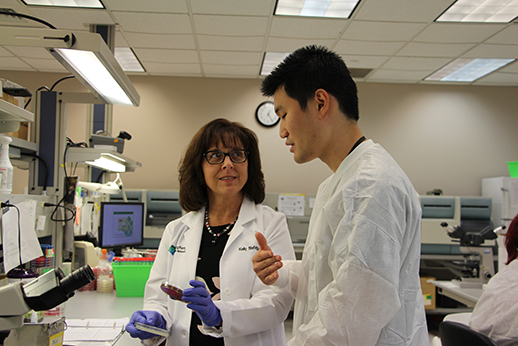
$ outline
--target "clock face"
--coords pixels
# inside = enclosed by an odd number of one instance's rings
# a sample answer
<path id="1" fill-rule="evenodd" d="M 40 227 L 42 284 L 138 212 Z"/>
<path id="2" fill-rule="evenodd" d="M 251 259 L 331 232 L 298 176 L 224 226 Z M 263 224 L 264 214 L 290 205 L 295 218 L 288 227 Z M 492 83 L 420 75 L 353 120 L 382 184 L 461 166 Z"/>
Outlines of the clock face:
<path id="1" fill-rule="evenodd" d="M 260 104 L 257 108 L 255 114 L 256 118 L 261 125 L 268 127 L 272 127 L 276 125 L 281 119 L 276 115 L 274 108 L 274 103 L 270 101 L 265 101 Z"/>

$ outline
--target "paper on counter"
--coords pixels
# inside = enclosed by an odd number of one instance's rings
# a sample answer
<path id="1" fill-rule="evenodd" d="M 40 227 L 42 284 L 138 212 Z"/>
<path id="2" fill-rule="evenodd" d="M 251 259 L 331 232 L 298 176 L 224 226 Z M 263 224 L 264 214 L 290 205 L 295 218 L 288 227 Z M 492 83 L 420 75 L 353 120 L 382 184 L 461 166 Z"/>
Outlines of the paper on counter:
<path id="1" fill-rule="evenodd" d="M 114 341 L 124 330 L 125 325 L 129 322 L 129 318 L 125 318 L 117 319 L 71 319 L 66 321 L 67 327 L 65 331 L 64 338 L 64 342 L 81 341 Z"/>
<path id="2" fill-rule="evenodd" d="M 21 216 L 18 219 L 18 212 L 15 207 L 10 207 L 8 211 L 2 215 L 2 240 L 4 259 L 4 269 L 6 273 L 19 265 L 30 261 L 43 255 L 36 233 L 36 201 L 25 201 L 16 205 Z M 21 257 L 22 263 L 20 263 L 19 247 L 19 232 L 20 230 L 21 248 Z"/>

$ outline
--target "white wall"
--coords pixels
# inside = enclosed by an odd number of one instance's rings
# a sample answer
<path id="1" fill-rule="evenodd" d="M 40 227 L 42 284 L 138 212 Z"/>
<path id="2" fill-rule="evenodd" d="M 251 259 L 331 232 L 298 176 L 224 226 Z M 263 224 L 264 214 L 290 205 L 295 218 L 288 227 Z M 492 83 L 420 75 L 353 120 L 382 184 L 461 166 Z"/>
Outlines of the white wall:
<path id="1" fill-rule="evenodd" d="M 439 187 L 447 195 L 481 195 L 481 178 L 508 175 L 506 161 L 518 161 L 518 87 L 488 87 L 359 83 L 360 111 L 360 125 L 365 135 L 380 143 L 392 154 L 409 176 L 420 195 Z M 268 192 L 315 193 L 318 184 L 332 173 L 322 162 L 316 161 L 302 165 L 295 164 L 290 153 L 278 135 L 278 128 L 261 128 L 254 119 L 254 111 L 258 104 L 266 99 L 259 94 L 260 80 L 129 76 L 141 96 L 141 107 L 114 106 L 113 135 L 124 129 L 134 137 L 126 142 L 124 155 L 141 162 L 143 167 L 122 176 L 126 188 L 178 189 L 177 166 L 186 145 L 199 128 L 213 118 L 222 117 L 241 122 L 255 131 L 259 138 L 263 165 Z M 42 85 L 50 86 L 63 75 L 0 71 L 0 77 L 6 78 L 25 86 L 33 92 Z M 70 105 L 68 111 L 68 136 L 75 142 L 86 141 L 86 105 Z M 27 172 L 16 170 L 14 193 L 22 193 L 27 181 Z M 59 84 L 55 90 L 71 91 L 84 89 L 77 81 L 68 80 Z"/>

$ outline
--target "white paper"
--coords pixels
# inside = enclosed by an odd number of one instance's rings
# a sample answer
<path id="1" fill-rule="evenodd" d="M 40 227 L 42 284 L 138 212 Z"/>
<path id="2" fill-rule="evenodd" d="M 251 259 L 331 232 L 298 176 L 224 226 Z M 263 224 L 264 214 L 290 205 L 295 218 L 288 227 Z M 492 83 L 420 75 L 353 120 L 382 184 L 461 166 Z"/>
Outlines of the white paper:
<path id="1" fill-rule="evenodd" d="M 26 263 L 38 257 L 43 256 L 42 250 L 37 237 L 35 228 L 36 224 L 36 201 L 26 201 L 17 204 L 20 215 L 18 219 L 18 212 L 15 207 L 10 207 L 8 211 L 2 215 L 2 222 L 4 265 L 4 269 L 6 273 L 21 264 Z M 22 263 L 20 263 L 19 246 L 19 232 L 20 230 L 21 248 L 21 257 Z"/>
<path id="2" fill-rule="evenodd" d="M 81 341 L 111 341 L 116 339 L 124 330 L 125 325 L 130 321 L 128 317 L 120 319 L 72 319 L 66 321 L 67 327 L 65 331 L 64 338 L 64 342 Z"/>
<path id="3" fill-rule="evenodd" d="M 280 194 L 278 201 L 278 211 L 290 216 L 304 216 L 304 203 L 305 195 L 301 194 L 296 194 L 292 195 L 288 194 Z"/>
<path id="4" fill-rule="evenodd" d="M 84 235 L 92 231 L 92 222 L 91 224 L 92 219 L 93 205 L 92 203 L 87 203 L 82 206 L 81 213 L 81 234 Z"/>
<path id="5" fill-rule="evenodd" d="M 45 226 L 46 218 L 47 217 L 43 215 L 39 215 L 37 218 L 36 229 L 38 231 L 43 231 Z"/>

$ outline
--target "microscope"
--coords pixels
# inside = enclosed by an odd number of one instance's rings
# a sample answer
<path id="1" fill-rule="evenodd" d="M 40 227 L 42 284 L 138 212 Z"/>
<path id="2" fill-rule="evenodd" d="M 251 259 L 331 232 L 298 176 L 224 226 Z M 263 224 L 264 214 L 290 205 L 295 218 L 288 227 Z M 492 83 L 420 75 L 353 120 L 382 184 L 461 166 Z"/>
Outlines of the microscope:
<path id="1" fill-rule="evenodd" d="M 451 226 L 444 222 L 440 225 L 446 229 L 449 237 L 452 238 L 452 241 L 460 243 L 460 250 L 464 257 L 463 261 L 454 261 L 453 264 L 461 267 L 462 276 L 460 280 L 452 281 L 461 288 L 482 288 L 482 285 L 487 283 L 491 277 L 495 274 L 494 266 L 493 251 L 492 247 L 482 246 L 485 240 L 489 240 L 496 239 L 499 233 L 506 228 L 503 225 L 493 230 L 492 223 L 479 231 L 470 231 L 461 226 Z"/>
<path id="2" fill-rule="evenodd" d="M 31 310 L 40 311 L 51 309 L 66 301 L 74 295 L 74 291 L 82 287 L 95 279 L 95 276 L 90 266 L 86 265 L 66 276 L 60 268 L 56 268 L 44 274 L 25 284 L 20 282 L 10 284 L 0 287 L 0 345 L 3 345 L 5 340 L 9 334 L 10 330 L 22 327 L 23 323 L 23 315 Z"/>

